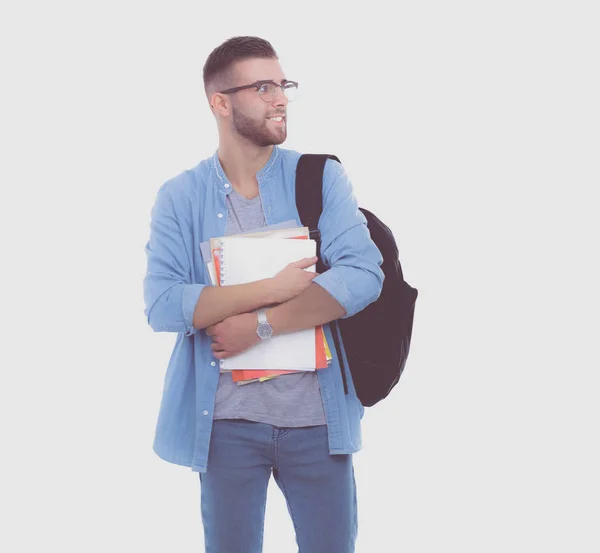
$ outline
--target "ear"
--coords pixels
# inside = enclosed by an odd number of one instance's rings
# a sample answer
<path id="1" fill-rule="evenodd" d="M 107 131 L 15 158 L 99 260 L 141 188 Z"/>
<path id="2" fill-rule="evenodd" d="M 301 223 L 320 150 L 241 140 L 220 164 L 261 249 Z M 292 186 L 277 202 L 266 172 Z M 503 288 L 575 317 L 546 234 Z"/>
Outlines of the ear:
<path id="1" fill-rule="evenodd" d="M 230 107 L 229 100 L 227 96 L 219 93 L 216 93 L 211 96 L 210 101 L 210 105 L 214 114 L 218 113 L 224 116 L 228 116 L 230 111 Z"/>

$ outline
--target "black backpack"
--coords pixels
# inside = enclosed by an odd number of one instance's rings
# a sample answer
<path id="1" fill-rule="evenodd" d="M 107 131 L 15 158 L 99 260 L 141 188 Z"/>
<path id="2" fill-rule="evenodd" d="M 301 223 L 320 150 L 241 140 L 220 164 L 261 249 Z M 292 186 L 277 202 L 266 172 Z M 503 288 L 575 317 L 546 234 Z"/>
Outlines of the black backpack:
<path id="1" fill-rule="evenodd" d="M 338 336 L 338 327 L 343 341 L 350 370 L 357 395 L 363 406 L 372 406 L 386 397 L 397 383 L 405 367 L 411 340 L 415 306 L 418 290 L 412 287 L 404 280 L 397 245 L 391 230 L 373 214 L 364 208 L 359 208 L 366 218 L 371 237 L 382 254 L 383 260 L 381 268 L 385 275 L 382 291 L 378 299 L 353 316 L 332 322 L 332 333 L 341 370 L 345 393 L 348 393 L 345 369 Z M 327 270 L 320 257 L 320 232 L 317 227 L 322 210 L 322 184 L 325 162 L 329 158 L 341 163 L 337 156 L 326 154 L 302 154 L 298 162 L 296 176 L 296 203 L 302 224 L 310 229 L 310 238 L 316 240 L 319 258 L 316 269 L 319 274 Z"/>

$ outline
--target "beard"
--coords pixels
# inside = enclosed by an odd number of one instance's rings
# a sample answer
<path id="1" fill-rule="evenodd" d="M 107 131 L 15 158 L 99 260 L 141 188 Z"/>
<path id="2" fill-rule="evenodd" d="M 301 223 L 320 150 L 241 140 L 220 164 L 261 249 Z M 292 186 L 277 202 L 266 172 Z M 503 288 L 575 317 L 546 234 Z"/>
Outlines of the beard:
<path id="1" fill-rule="evenodd" d="M 232 120 L 234 129 L 240 135 L 256 145 L 261 147 L 265 147 L 273 145 L 278 145 L 284 142 L 287 137 L 287 118 L 283 127 L 278 132 L 276 128 L 272 130 L 267 127 L 268 123 L 266 118 L 261 122 L 246 116 L 232 105 Z"/>

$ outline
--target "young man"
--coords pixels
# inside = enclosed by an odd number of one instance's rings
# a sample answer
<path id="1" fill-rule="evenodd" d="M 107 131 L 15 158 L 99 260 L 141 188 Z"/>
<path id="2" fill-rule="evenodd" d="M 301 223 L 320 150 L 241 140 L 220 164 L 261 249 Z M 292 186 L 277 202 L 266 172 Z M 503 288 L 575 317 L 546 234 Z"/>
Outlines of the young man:
<path id="1" fill-rule="evenodd" d="M 275 335 L 323 325 L 329 345 L 334 343 L 329 321 L 352 316 L 378 298 L 383 284 L 382 256 L 370 237 L 364 217 L 359 210 L 348 178 L 340 164 L 327 159 L 323 182 L 323 213 L 319 222 L 322 258 L 330 269 L 318 275 L 304 270 L 316 262 L 316 258 L 297 260 L 271 279 L 240 285 L 211 287 L 199 247 L 202 241 L 292 219 L 300 225 L 295 199 L 295 172 L 300 153 L 278 147 L 287 137 L 288 102 L 292 99 L 298 84 L 286 78 L 271 43 L 256 37 L 232 37 L 214 50 L 206 61 L 203 74 L 206 94 L 219 130 L 219 146 L 214 155 L 165 183 L 159 190 L 152 212 L 150 237 L 146 247 L 148 263 L 144 289 L 147 321 L 154 330 L 178 333 L 166 374 L 153 451 L 167 461 L 187 466 L 200 473 L 201 507 L 207 553 L 257 553 L 261 552 L 267 487 L 271 474 L 284 493 L 302 553 L 353 553 L 357 529 L 357 507 L 352 455 L 361 448 L 360 423 L 364 410 L 357 397 L 347 368 L 348 394 L 344 390 L 339 361 L 332 347 L 333 362 L 326 369 L 285 375 L 267 381 L 238 386 L 228 373 L 220 373 L 218 361 L 251 348 L 271 333 L 257 333 L 259 321 Z"/>

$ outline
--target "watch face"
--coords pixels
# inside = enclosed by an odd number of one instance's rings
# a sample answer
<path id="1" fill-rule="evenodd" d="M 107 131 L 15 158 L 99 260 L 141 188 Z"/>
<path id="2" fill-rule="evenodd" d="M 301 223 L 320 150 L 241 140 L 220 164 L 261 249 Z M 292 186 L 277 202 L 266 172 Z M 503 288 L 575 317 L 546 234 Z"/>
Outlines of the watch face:
<path id="1" fill-rule="evenodd" d="M 269 324 L 262 323 L 258 325 L 257 332 L 260 338 L 267 338 L 271 337 L 272 333 L 272 329 Z"/>

